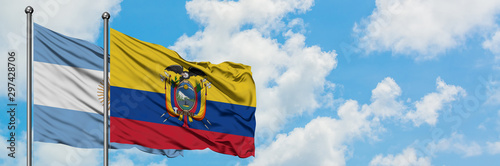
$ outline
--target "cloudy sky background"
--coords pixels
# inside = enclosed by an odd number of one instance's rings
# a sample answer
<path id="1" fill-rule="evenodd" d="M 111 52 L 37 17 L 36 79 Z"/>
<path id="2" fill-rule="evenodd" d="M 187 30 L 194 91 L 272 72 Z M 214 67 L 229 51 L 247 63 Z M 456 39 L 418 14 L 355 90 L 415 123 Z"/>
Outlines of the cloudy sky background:
<path id="1" fill-rule="evenodd" d="M 216 153 L 209 150 L 186 151 L 184 157 L 170 158 L 144 153 L 135 149 L 110 151 L 110 165 L 179 165 L 183 164 L 224 165 L 489 165 L 500 162 L 500 0 L 381 0 L 369 1 L 315 0 L 251 0 L 229 1 L 204 0 L 180 1 L 154 1 L 146 2 L 113 0 L 109 1 L 88 0 L 84 2 L 69 0 L 17 1 L 0 0 L 0 58 L 6 60 L 9 50 L 17 53 L 17 99 L 20 104 L 25 101 L 25 36 L 26 16 L 23 9 L 28 5 L 34 6 L 34 22 L 66 35 L 87 40 L 102 47 L 102 12 L 107 11 L 111 13 L 110 27 L 141 40 L 163 45 L 176 51 L 186 59 L 193 61 L 210 61 L 214 63 L 230 61 L 251 65 L 257 89 L 257 103 L 256 156 L 245 159 Z M 35 142 L 34 147 L 34 162 L 40 165 L 102 165 L 102 150 L 72 148 L 64 145 Z M 25 106 L 18 106 L 17 143 L 16 159 L 8 158 L 6 149 L 0 151 L 0 165 L 25 165 Z M 0 81 L 0 108 L 5 109 L 7 81 Z M 7 139 L 8 131 L 4 120 L 8 120 L 7 113 L 1 113 L 2 125 L 0 131 L 2 140 Z M 0 77 L 7 78 L 6 63 L 2 63 Z M 0 141 L 0 147 L 8 147 L 5 141 Z"/>

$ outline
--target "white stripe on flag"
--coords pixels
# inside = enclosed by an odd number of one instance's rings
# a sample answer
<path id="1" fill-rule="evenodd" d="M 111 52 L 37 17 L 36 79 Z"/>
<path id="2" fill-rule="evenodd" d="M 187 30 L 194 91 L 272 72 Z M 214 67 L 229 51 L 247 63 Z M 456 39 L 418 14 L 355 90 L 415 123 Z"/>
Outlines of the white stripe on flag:
<path id="1" fill-rule="evenodd" d="M 103 76 L 102 71 L 93 70 L 60 65 L 35 61 L 33 65 L 34 67 L 34 104 L 53 107 L 86 112 L 102 114 L 103 107 L 99 100 L 98 89 Z"/>

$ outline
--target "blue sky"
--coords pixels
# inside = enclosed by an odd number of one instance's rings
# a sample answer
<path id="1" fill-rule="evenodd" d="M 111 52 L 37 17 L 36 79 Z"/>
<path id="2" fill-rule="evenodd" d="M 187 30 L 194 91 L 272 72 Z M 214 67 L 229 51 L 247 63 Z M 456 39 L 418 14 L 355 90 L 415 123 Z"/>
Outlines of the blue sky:
<path id="1" fill-rule="evenodd" d="M 62 2 L 51 3 L 29 1 L 15 2 L 3 2 L 0 31 L 2 59 L 6 59 L 6 52 L 12 50 L 19 53 L 19 78 L 16 86 L 25 88 L 24 61 L 24 7 L 29 4 L 35 7 L 35 21 L 58 32 L 102 45 L 102 11 L 111 11 L 110 27 L 141 40 L 167 46 L 189 60 L 215 62 L 232 61 L 251 65 L 257 89 L 257 102 L 256 157 L 243 159 L 206 150 L 198 151 L 186 151 L 184 157 L 166 158 L 133 150 L 113 150 L 110 154 L 111 165 L 279 165 L 493 165 L 500 161 L 500 2 L 493 0 L 474 1 L 470 0 L 412 0 L 355 0 L 351 1 L 329 0 L 256 0 L 224 1 L 204 0 L 182 1 L 114 1 Z M 43 165 L 59 164 L 66 165 L 99 165 L 102 151 L 80 149 L 45 143 L 35 143 L 35 161 Z M 23 164 L 24 147 L 20 146 L 18 159 L 7 158 L 5 150 L 0 151 L 0 164 Z M 18 135 L 25 135 L 24 112 L 16 114 L 19 121 Z M 6 101 L 6 90 L 0 90 L 0 104 L 3 111 Z M 7 137 L 5 122 L 0 129 L 3 138 Z M 9 117 L 3 112 L 0 116 L 2 123 Z M 17 100 L 22 104 L 24 88 Z M 6 71 L 0 71 L 1 77 L 6 77 Z M 7 87 L 5 81 L 0 86 Z"/>

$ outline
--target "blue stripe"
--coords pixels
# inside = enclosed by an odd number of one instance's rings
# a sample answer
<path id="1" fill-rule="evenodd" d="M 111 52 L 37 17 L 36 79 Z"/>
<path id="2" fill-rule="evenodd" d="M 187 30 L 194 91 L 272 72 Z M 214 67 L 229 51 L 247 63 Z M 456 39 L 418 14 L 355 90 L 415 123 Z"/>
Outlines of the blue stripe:
<path id="1" fill-rule="evenodd" d="M 170 117 L 167 121 L 163 122 L 168 115 L 167 113 L 163 118 L 161 115 L 166 112 L 165 103 L 165 98 L 164 94 L 125 88 L 111 86 L 110 90 L 111 102 L 110 108 L 111 116 L 155 123 L 177 126 L 182 126 L 184 121 L 177 120 L 179 118 Z M 237 105 L 233 104 L 211 101 L 207 101 L 206 106 L 207 104 L 205 119 L 201 121 L 188 122 L 189 127 L 191 128 L 210 131 L 237 135 L 250 137 L 254 137 L 255 125 L 256 125 L 255 116 L 255 107 Z M 208 130 L 203 123 L 205 123 L 209 128 Z M 210 121 L 211 125 L 209 125 L 206 120 Z"/>
<path id="2" fill-rule="evenodd" d="M 52 107 L 39 105 L 34 105 L 34 116 L 33 120 L 34 132 L 34 141 L 53 143 L 58 143 L 80 148 L 103 148 L 103 116 L 99 114 Z M 176 150 L 162 150 L 147 148 L 137 145 L 132 145 L 115 143 L 111 143 L 109 148 L 116 149 L 127 149 L 135 147 L 142 151 L 150 153 L 167 155 L 169 157 L 175 157 L 182 154 L 182 151 Z M 114 132 L 111 129 L 110 132 Z"/>
<path id="3" fill-rule="evenodd" d="M 87 41 L 66 36 L 53 31 L 46 28 L 35 23 L 34 26 L 34 61 L 49 63 L 68 66 L 89 69 L 103 71 L 103 49 Z"/>

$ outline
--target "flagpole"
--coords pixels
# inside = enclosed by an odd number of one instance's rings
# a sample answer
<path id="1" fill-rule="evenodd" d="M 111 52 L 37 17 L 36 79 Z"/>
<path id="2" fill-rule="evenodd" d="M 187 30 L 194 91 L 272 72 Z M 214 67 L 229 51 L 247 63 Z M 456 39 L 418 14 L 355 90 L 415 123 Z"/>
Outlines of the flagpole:
<path id="1" fill-rule="evenodd" d="M 104 36 L 104 40 L 103 38 L 104 43 L 103 45 L 104 51 L 103 55 L 104 61 L 103 69 L 104 77 L 104 85 L 103 83 L 104 91 L 104 112 L 103 110 L 104 116 L 104 144 L 103 149 L 104 147 L 103 157 L 104 155 L 103 161 L 104 159 L 103 164 L 104 166 L 108 166 L 108 146 L 109 142 L 108 131 L 108 114 L 109 96 L 108 87 L 109 83 L 108 78 L 108 37 L 109 28 L 108 27 L 110 15 L 108 12 L 104 12 L 102 16 L 104 23 L 104 31 L 103 29 Z"/>
<path id="2" fill-rule="evenodd" d="M 32 139 L 33 141 L 32 132 L 32 56 L 33 58 L 32 51 L 32 14 L 34 10 L 31 6 L 27 6 L 25 10 L 25 12 L 27 15 L 27 116 L 27 166 L 31 166 L 32 164 Z"/>

